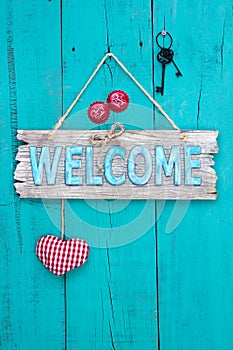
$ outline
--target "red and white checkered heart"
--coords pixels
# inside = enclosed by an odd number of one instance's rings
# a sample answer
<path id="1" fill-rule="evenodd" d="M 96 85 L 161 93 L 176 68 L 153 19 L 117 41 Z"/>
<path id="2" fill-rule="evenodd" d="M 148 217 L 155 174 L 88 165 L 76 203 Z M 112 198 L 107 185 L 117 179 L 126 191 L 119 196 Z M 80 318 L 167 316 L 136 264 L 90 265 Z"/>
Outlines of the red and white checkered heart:
<path id="1" fill-rule="evenodd" d="M 56 236 L 50 235 L 46 235 L 39 238 L 36 247 L 36 254 L 46 268 L 50 270 L 53 273 L 59 276 L 64 274 L 69 271 L 82 265 L 87 260 L 89 253 L 90 249 L 86 241 L 80 239 L 76 239 L 62 240 Z"/>

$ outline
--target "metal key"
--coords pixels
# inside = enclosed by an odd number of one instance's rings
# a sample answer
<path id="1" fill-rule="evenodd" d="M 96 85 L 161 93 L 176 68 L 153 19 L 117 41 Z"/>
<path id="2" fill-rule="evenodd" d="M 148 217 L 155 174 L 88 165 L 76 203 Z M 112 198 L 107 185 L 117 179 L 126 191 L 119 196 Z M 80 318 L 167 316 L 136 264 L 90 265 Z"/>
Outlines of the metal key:
<path id="1" fill-rule="evenodd" d="M 165 69 L 166 65 L 172 62 L 177 71 L 175 76 L 179 77 L 183 75 L 182 74 L 175 62 L 173 61 L 174 53 L 172 49 L 171 51 L 171 45 L 172 47 L 173 40 L 170 34 L 164 30 L 161 32 L 157 34 L 156 39 L 157 44 L 160 48 L 161 49 L 157 55 L 157 59 L 162 65 L 162 77 L 161 86 L 156 86 L 156 92 L 161 93 L 162 97 L 164 92 L 165 73 Z M 159 39 L 161 35 L 164 39 L 165 38 L 166 34 L 170 40 L 167 47 L 164 47 L 164 40 L 163 41 L 163 46 L 159 43 Z"/>
<path id="2" fill-rule="evenodd" d="M 162 97 L 164 93 L 164 84 L 165 72 L 166 64 L 162 64 L 162 75 L 161 86 L 156 86 L 156 92 L 161 93 Z"/>
<path id="3" fill-rule="evenodd" d="M 174 61 L 173 59 L 172 62 L 176 69 L 177 70 L 176 75 L 178 77 L 183 76 L 181 72 L 178 67 Z"/>
<path id="4" fill-rule="evenodd" d="M 167 50 L 167 48 L 163 48 L 160 52 L 160 54 L 162 50 L 163 58 L 165 61 L 166 59 L 166 64 L 170 63 L 172 62 L 177 71 L 176 74 L 177 77 L 182 76 L 182 74 L 175 62 L 173 58 L 174 56 L 174 51 L 168 48 Z"/>
<path id="5" fill-rule="evenodd" d="M 158 54 L 157 55 L 157 59 L 162 65 L 162 76 L 161 87 L 157 86 L 156 88 L 156 92 L 160 92 L 163 97 L 164 89 L 165 69 L 167 64 L 171 63 L 173 59 L 173 56 L 174 54 L 172 50 L 168 48 L 162 48 Z"/>

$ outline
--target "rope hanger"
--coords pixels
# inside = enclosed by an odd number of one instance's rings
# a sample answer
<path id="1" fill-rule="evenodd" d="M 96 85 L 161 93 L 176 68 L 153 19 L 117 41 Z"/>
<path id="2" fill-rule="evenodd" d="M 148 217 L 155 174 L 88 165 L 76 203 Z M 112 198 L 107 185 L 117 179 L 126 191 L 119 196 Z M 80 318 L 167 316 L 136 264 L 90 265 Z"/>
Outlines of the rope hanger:
<path id="1" fill-rule="evenodd" d="M 168 115 L 161 106 L 149 93 L 137 80 L 128 70 L 120 60 L 112 53 L 108 53 L 104 55 L 104 56 L 96 67 L 95 69 L 83 87 L 77 95 L 64 114 L 60 117 L 58 121 L 54 127 L 53 130 L 58 130 L 62 125 L 65 120 L 77 103 L 82 95 L 96 75 L 103 64 L 108 57 L 112 57 L 118 64 L 122 69 L 131 79 L 138 87 L 148 98 L 158 110 L 168 121 L 175 130 L 180 130 L 178 126 L 175 123 Z"/>
<path id="2" fill-rule="evenodd" d="M 67 117 L 73 109 L 79 100 L 81 96 L 87 88 L 94 78 L 107 58 L 112 57 L 122 69 L 131 79 L 138 87 L 147 97 L 157 109 L 167 120 L 174 129 L 180 131 L 179 127 L 175 123 L 164 110 L 162 107 L 149 93 L 138 81 L 128 70 L 122 62 L 112 53 L 106 53 L 99 63 L 83 87 L 70 105 L 65 112 L 59 119 L 48 136 L 48 139 L 54 139 L 54 132 L 60 128 Z M 61 240 L 65 239 L 65 199 L 61 199 Z M 116 137 L 120 135 L 123 131 L 119 131 L 118 135 L 109 137 L 107 134 L 106 143 L 108 138 L 111 139 Z M 183 139 L 185 138 L 185 134 L 181 134 L 179 138 Z M 115 128 L 113 128 L 111 132 L 114 132 Z M 97 145 L 98 145 L 98 140 L 95 140 Z M 115 124 L 112 126 L 120 126 Z"/>

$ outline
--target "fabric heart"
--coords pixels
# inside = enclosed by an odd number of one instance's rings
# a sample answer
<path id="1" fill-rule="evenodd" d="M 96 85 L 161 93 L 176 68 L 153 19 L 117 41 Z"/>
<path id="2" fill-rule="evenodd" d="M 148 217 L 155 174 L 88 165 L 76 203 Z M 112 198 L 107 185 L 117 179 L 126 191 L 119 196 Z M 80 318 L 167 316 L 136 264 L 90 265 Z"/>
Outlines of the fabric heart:
<path id="1" fill-rule="evenodd" d="M 39 238 L 36 247 L 36 254 L 45 267 L 55 274 L 60 276 L 71 270 L 80 266 L 87 260 L 89 253 L 90 249 L 86 241 L 80 239 L 76 239 L 63 240 L 55 236 L 51 235 L 46 235 Z"/>

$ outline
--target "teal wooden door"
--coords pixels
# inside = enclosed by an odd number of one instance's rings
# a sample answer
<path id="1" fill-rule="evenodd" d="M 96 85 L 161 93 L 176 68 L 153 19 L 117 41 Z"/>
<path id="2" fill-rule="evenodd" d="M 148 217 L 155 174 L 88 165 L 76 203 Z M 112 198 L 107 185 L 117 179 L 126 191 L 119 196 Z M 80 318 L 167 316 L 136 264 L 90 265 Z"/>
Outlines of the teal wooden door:
<path id="1" fill-rule="evenodd" d="M 0 109 L 1 185 L 0 308 L 0 348 L 6 350 L 18 349 L 77 350 L 129 350 L 181 350 L 232 349 L 232 338 L 233 289 L 232 186 L 232 146 L 231 118 L 232 108 L 232 43 L 233 21 L 231 1 L 174 1 L 69 0 L 31 1 L 2 0 L 0 6 Z M 35 255 L 35 246 L 39 236 L 50 233 L 60 236 L 60 200 L 19 199 L 13 188 L 13 174 L 16 164 L 15 158 L 18 144 L 16 137 L 17 129 L 50 129 L 67 108 L 86 81 L 103 55 L 110 51 L 114 52 L 132 73 L 183 129 L 216 129 L 220 131 L 219 143 L 220 149 L 215 166 L 219 178 L 217 186 L 220 197 L 215 201 L 178 202 L 170 201 L 66 201 L 66 236 L 86 238 L 92 249 L 86 264 L 63 277 L 54 276 L 44 268 Z M 68 129 L 89 129 L 94 127 L 86 116 L 87 107 L 96 100 L 104 100 L 112 89 L 123 89 L 129 94 L 131 102 L 129 110 L 121 115 L 112 113 L 107 128 L 115 121 L 121 121 L 129 128 L 169 128 L 142 93 L 113 61 L 109 60 L 104 65 L 64 125 Z M 155 86 L 160 84 L 161 67 L 157 60 L 156 34 L 163 28 L 165 15 L 167 30 L 173 34 L 175 59 L 183 74 L 182 78 L 176 78 L 173 66 L 166 68 L 165 96 L 155 94 Z"/>

